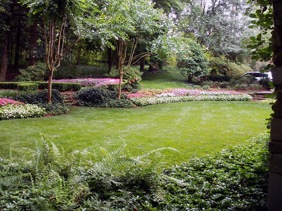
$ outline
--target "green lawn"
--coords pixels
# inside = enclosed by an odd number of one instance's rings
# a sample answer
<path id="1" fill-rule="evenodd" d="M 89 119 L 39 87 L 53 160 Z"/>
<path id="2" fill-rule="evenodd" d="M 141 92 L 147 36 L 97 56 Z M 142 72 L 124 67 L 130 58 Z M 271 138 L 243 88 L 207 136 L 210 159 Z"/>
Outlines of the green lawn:
<path id="1" fill-rule="evenodd" d="M 192 88 L 186 82 L 186 80 L 184 76 L 182 75 L 178 69 L 174 67 L 166 66 L 164 72 L 150 75 L 146 75 L 142 76 L 142 79 L 141 84 L 144 89 L 158 89 L 177 88 Z"/>
<path id="2" fill-rule="evenodd" d="M 69 114 L 51 117 L 34 119 L 22 119 L 16 120 L 0 121 L 0 140 L 1 138 L 0 156 L 5 157 L 9 156 L 9 154 L 22 156 L 31 152 L 35 148 L 36 144 L 41 138 L 40 133 L 44 134 L 47 140 L 54 142 L 57 146 L 62 147 L 68 151 L 88 149 L 91 150 L 99 151 L 99 147 L 103 147 L 111 151 L 122 145 L 125 141 L 127 145 L 125 153 L 130 153 L 133 157 L 161 147 L 172 147 L 178 150 L 178 152 L 167 150 L 163 151 L 164 159 L 167 165 L 176 164 L 185 161 L 194 156 L 196 157 L 214 153 L 220 151 L 224 148 L 241 143 L 266 131 L 266 120 L 272 112 L 268 103 L 242 102 L 190 102 L 185 103 L 164 104 L 137 108 L 126 109 L 92 108 L 74 107 Z"/>

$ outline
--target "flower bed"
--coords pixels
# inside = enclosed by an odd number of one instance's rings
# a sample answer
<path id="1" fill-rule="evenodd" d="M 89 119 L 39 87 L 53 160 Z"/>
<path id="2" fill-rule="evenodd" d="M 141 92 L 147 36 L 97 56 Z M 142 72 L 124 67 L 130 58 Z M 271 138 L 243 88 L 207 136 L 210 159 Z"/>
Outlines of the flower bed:
<path id="1" fill-rule="evenodd" d="M 152 90 L 142 91 L 138 93 L 128 94 L 128 98 L 137 106 L 142 106 L 159 104 L 168 103 L 181 102 L 196 101 L 247 101 L 252 100 L 251 96 L 247 94 L 242 94 L 241 92 L 231 91 L 204 91 L 200 90 L 180 89 L 169 89 L 165 90 Z"/>
<path id="2" fill-rule="evenodd" d="M 180 102 L 197 101 L 247 101 L 252 100 L 252 96 L 245 94 L 219 94 L 211 95 L 213 94 L 206 95 L 208 94 L 201 94 L 201 95 L 181 96 L 168 96 L 150 97 L 152 98 L 145 97 L 135 98 L 131 98 L 131 100 L 135 105 L 140 106 L 153 105 L 157 104 L 170 103 Z"/>
<path id="3" fill-rule="evenodd" d="M 14 105 L 23 105 L 24 103 L 17 101 L 7 98 L 0 98 L 0 106 L 3 106 L 11 104 Z"/>
<path id="4" fill-rule="evenodd" d="M 82 85 L 80 86 L 100 87 L 101 86 L 108 85 L 117 84 L 119 83 L 119 79 L 113 78 L 80 78 L 76 79 L 67 79 L 53 80 L 53 82 L 57 82 L 74 83 L 78 83 Z"/>
<path id="5" fill-rule="evenodd" d="M 20 105 L 9 104 L 1 107 L 0 108 L 0 120 L 16 119 L 20 118 L 37 117 L 41 117 L 45 115 L 46 114 L 45 109 L 35 105 L 28 104 Z"/>

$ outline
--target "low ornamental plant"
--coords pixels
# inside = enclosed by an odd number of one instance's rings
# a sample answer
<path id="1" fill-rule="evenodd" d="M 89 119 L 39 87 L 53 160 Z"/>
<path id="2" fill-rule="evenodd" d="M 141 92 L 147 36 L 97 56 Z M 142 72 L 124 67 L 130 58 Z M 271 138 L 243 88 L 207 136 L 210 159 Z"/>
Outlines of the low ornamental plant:
<path id="1" fill-rule="evenodd" d="M 162 94 L 158 96 L 160 97 L 154 97 L 146 98 L 148 97 L 133 98 L 129 99 L 137 106 L 143 106 L 160 104 L 167 103 L 183 102 L 196 101 L 248 101 L 252 100 L 252 96 L 245 94 L 238 94 L 234 95 L 226 94 L 206 95 L 201 95 L 181 96 L 174 96 L 171 94 Z"/>
<path id="2" fill-rule="evenodd" d="M 89 87 L 99 87 L 113 84 L 117 84 L 119 83 L 119 79 L 113 78 L 78 78 L 76 79 L 65 79 L 53 80 L 53 82 L 70 83 L 78 83 L 82 85 L 80 86 Z"/>
<path id="3" fill-rule="evenodd" d="M 131 210 L 153 210 L 157 211 L 170 210 L 180 211 L 185 210 L 267 210 L 268 168 L 268 155 L 267 144 L 269 140 L 269 136 L 262 136 L 238 146 L 224 150 L 216 155 L 193 159 L 165 170 L 163 172 L 157 171 L 157 164 L 154 160 L 161 160 L 160 151 L 168 149 L 166 148 L 157 149 L 140 156 L 134 157 L 124 156 L 125 145 L 111 152 L 101 147 L 101 153 L 105 156 L 101 159 L 93 160 L 93 152 L 85 150 L 81 152 L 77 151 L 68 154 L 51 143 L 42 138 L 42 144 L 39 144 L 31 160 L 20 159 L 11 156 L 7 159 L 0 158 L 0 173 L 1 177 L 0 184 L 0 210 L 98 210 L 114 210 L 118 211 Z"/>
<path id="4" fill-rule="evenodd" d="M 128 108 L 133 106 L 132 102 L 130 100 L 126 99 L 126 95 L 122 94 L 121 99 L 117 99 L 117 93 L 116 91 L 112 91 L 101 87 L 92 87 L 94 88 L 89 88 L 83 89 L 76 93 L 75 97 L 77 101 L 78 105 L 82 106 L 97 107 L 119 107 Z"/>
<path id="5" fill-rule="evenodd" d="M 164 178 L 162 186 L 166 191 L 167 202 L 166 206 L 162 207 L 162 210 L 267 210 L 268 173 L 268 158 L 269 154 L 267 144 L 270 138 L 266 135 L 249 141 L 249 142 L 223 151 L 214 156 L 210 156 L 193 159 L 188 162 L 164 171 Z"/>
<path id="6" fill-rule="evenodd" d="M 16 119 L 23 118 L 28 118 L 41 117 L 45 115 L 46 114 L 45 109 L 40 107 L 36 105 L 27 104 L 23 105 L 17 105 L 10 104 L 0 107 L 0 120 Z"/>
<path id="7" fill-rule="evenodd" d="M 0 98 L 0 107 L 3 106 L 10 104 L 15 105 L 23 105 L 24 103 L 17 101 L 7 98 Z"/>

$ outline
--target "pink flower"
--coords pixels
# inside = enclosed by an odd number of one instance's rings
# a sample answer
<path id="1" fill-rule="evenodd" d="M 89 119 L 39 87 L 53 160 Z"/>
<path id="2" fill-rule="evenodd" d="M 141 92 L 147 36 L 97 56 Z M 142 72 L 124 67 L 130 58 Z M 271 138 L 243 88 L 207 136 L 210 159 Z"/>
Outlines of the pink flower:
<path id="1" fill-rule="evenodd" d="M 99 87 L 104 85 L 119 84 L 119 79 L 113 78 L 80 78 L 76 79 L 68 79 L 52 80 L 55 82 L 66 82 L 75 83 L 79 83 L 83 86 L 90 86 Z"/>
<path id="2" fill-rule="evenodd" d="M 17 105 L 21 105 L 25 103 L 23 103 L 18 101 L 12 100 L 8 98 L 0 98 L 0 106 L 3 106 L 9 104 Z"/>

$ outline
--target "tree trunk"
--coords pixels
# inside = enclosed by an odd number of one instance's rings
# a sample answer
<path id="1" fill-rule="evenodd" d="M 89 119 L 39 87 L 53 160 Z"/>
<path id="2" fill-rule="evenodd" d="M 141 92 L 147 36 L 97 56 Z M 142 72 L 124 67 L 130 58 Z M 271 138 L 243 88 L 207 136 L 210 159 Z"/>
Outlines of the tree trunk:
<path id="1" fill-rule="evenodd" d="M 9 32 L 5 31 L 7 32 L 4 32 L 4 40 L 2 46 L 1 58 L 0 75 L 0 81 L 4 81 L 6 77 L 7 70 L 8 64 L 8 54 L 9 38 Z"/>
<path id="2" fill-rule="evenodd" d="M 269 186 L 268 199 L 269 197 L 268 206 L 268 210 L 271 211 L 281 210 L 282 204 L 282 0 L 273 0 L 274 22 L 273 43 L 273 51 L 274 53 L 273 62 L 275 66 L 272 70 L 273 79 L 273 83 L 275 87 L 276 97 L 276 101 L 272 108 L 274 112 L 273 117 L 271 121 L 271 125 L 269 149 L 270 153 L 269 164 Z"/>
<path id="3" fill-rule="evenodd" d="M 119 77 L 118 94 L 118 99 L 122 98 L 121 97 L 122 84 L 124 72 L 123 68 L 123 64 L 125 59 L 126 53 L 125 55 L 124 50 L 125 44 L 124 46 L 124 41 L 120 38 L 118 41 L 118 53 L 117 51 L 118 59 L 118 63 Z"/>
<path id="4" fill-rule="evenodd" d="M 49 70 L 48 83 L 48 95 L 47 93 L 48 97 L 48 104 L 51 104 L 52 102 L 52 85 L 53 73 L 54 71 L 53 70 Z"/>
<path id="5" fill-rule="evenodd" d="M 194 75 L 189 74 L 188 77 L 187 82 L 190 83 L 192 82 L 193 76 Z"/>
<path id="6" fill-rule="evenodd" d="M 108 55 L 108 73 L 110 73 L 112 68 L 113 62 L 112 49 L 110 48 L 108 48 L 108 53 L 107 51 Z"/>
<path id="7" fill-rule="evenodd" d="M 37 60 L 36 59 L 37 42 L 37 36 L 38 38 L 37 29 L 37 24 L 35 21 L 30 27 L 29 32 L 30 30 L 29 46 L 30 44 L 29 61 L 29 66 L 33 66 L 35 65 Z"/>
<path id="8" fill-rule="evenodd" d="M 14 71 L 18 71 L 19 65 L 20 50 L 21 38 L 21 22 L 22 21 L 18 20 L 17 28 L 16 39 L 15 53 L 14 64 Z"/>
<path id="9" fill-rule="evenodd" d="M 143 57 L 140 61 L 140 71 L 143 72 L 145 71 L 145 60 Z"/>
<path id="10" fill-rule="evenodd" d="M 80 65 L 81 61 L 81 49 L 83 49 L 79 46 L 77 51 L 76 64 L 79 65 Z"/>

